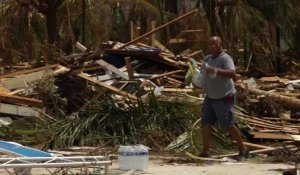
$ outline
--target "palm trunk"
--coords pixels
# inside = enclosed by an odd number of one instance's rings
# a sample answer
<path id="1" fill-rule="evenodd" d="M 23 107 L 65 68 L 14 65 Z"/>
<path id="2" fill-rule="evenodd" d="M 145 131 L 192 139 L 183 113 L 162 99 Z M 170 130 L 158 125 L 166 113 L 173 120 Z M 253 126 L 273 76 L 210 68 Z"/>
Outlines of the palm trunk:
<path id="1" fill-rule="evenodd" d="M 47 10 L 45 14 L 47 21 L 47 28 L 48 40 L 49 44 L 58 44 L 58 35 L 57 22 L 57 18 L 56 14 L 57 12 L 57 8 L 53 7 L 55 8 L 51 8 L 47 9 Z"/>
<path id="2" fill-rule="evenodd" d="M 249 92 L 258 95 L 265 95 L 266 97 L 271 99 L 275 101 L 283 106 L 287 107 L 287 108 L 299 110 L 300 108 L 300 100 L 296 98 L 288 97 L 265 91 L 256 89 L 249 89 Z"/>

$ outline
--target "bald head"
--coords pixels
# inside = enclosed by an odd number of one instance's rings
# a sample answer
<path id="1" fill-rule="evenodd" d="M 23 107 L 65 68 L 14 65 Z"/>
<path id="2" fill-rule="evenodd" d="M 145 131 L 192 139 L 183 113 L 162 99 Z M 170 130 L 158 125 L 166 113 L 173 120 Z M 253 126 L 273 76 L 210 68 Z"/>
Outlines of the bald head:
<path id="1" fill-rule="evenodd" d="M 218 36 L 214 36 L 210 38 L 209 37 L 208 44 L 208 51 L 215 57 L 216 57 L 221 53 L 222 47 L 222 41 L 220 37 Z"/>
<path id="2" fill-rule="evenodd" d="M 210 42 L 212 42 L 218 45 L 219 46 L 221 46 L 222 42 L 221 38 L 218 36 L 214 36 L 210 38 L 209 41 Z"/>

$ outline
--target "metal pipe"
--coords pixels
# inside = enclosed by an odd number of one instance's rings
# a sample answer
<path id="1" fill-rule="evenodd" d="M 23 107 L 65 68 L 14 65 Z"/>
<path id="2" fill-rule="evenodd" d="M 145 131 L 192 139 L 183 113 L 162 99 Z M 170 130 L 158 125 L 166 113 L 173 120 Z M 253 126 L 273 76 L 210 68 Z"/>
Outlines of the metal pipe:
<path id="1" fill-rule="evenodd" d="M 79 167 L 88 166 L 105 165 L 110 165 L 111 163 L 111 161 L 96 161 L 94 162 L 71 162 L 53 163 L 38 163 L 20 164 L 4 164 L 0 165 L 0 169 L 11 168 L 50 168 L 67 167 Z"/>
<path id="2" fill-rule="evenodd" d="M 41 161 L 58 160 L 64 160 L 68 161 L 83 160 L 91 159 L 98 160 L 106 160 L 108 159 L 104 156 L 76 156 L 72 157 L 21 157 L 5 158 L 0 158 L 0 162 L 15 161 L 19 160 L 20 161 Z"/>

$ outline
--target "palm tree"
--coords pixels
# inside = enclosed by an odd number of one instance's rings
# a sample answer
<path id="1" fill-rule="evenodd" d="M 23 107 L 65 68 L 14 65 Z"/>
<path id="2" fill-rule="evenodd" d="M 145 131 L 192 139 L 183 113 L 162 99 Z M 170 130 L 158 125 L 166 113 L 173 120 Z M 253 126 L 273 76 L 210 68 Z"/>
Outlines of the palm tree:
<path id="1" fill-rule="evenodd" d="M 54 44 L 58 42 L 59 35 L 58 33 L 57 14 L 59 6 L 65 1 L 63 0 L 30 0 L 30 4 L 38 10 L 38 12 L 39 12 L 45 15 L 46 19 L 47 27 L 48 40 L 49 44 Z"/>

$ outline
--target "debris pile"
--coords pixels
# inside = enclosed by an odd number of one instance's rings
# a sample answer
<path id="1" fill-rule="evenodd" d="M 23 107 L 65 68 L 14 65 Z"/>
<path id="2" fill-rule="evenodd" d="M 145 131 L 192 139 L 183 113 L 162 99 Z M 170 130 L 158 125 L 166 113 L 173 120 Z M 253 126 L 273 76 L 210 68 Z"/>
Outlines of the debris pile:
<path id="1" fill-rule="evenodd" d="M 82 53 L 62 57 L 60 63 L 46 66 L 7 73 L 0 76 L 1 86 L 0 100 L 1 98 L 0 113 L 18 116 L 37 117 L 44 121 L 57 121 L 64 118 L 73 119 L 79 124 L 82 117 L 80 113 L 83 109 L 90 110 L 94 99 L 107 97 L 112 98 L 117 105 L 130 107 L 125 101 L 135 105 L 143 101 L 149 100 L 149 93 L 158 96 L 166 96 L 170 99 L 184 93 L 184 100 L 189 99 L 197 100 L 199 105 L 203 99 L 203 94 L 191 85 L 186 83 L 186 75 L 190 67 L 191 56 L 195 58 L 199 67 L 203 59 L 202 51 L 185 51 L 181 54 L 176 55 L 158 43 L 153 47 L 140 43 L 134 44 L 124 47 L 125 44 L 113 42 L 102 44 L 100 51 L 91 51 L 78 43 L 77 44 Z M 299 134 L 300 80 L 287 76 L 263 77 L 259 79 L 245 77 L 236 82 L 239 92 L 236 114 L 244 136 L 250 142 L 260 143 L 264 140 L 289 141 L 299 141 Z M 266 146 L 260 145 L 252 145 L 254 149 L 265 149 L 271 151 L 277 150 L 280 146 L 270 145 Z M 197 120 L 199 114 L 190 119 Z M 72 141 L 71 145 L 77 141 L 71 137 Z M 178 136 L 182 133 L 178 132 L 174 135 Z M 190 95 L 197 92 L 196 96 Z M 162 133 L 157 133 L 158 138 Z M 151 139 L 155 141 L 154 135 Z"/>

